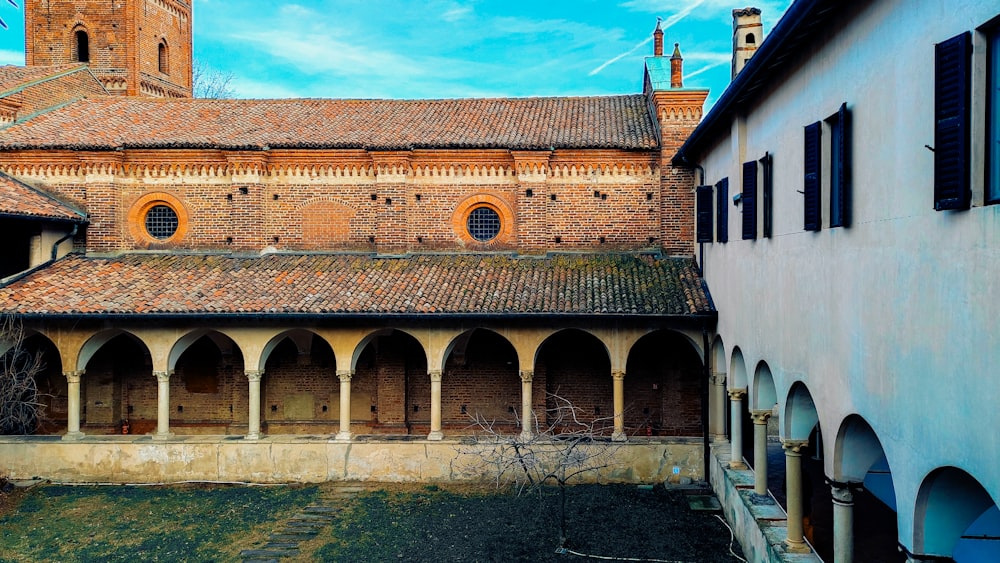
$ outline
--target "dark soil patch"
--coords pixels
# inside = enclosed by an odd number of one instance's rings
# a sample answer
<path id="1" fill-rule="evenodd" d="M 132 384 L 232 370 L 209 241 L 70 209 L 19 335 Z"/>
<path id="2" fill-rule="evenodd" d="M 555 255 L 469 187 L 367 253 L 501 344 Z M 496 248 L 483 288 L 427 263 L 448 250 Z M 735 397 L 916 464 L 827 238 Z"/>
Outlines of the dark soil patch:
<path id="1" fill-rule="evenodd" d="M 447 491 L 431 486 L 410 492 L 374 491 L 360 494 L 354 505 L 329 532 L 328 543 L 313 554 L 321 561 L 559 561 L 580 560 L 579 556 L 555 553 L 559 543 L 559 497 L 557 487 L 521 496 L 505 493 Z M 579 485 L 567 489 L 567 548 L 575 552 L 595 556 L 693 562 L 736 562 L 730 551 L 730 532 L 714 515 L 691 511 L 683 494 L 658 487 L 648 491 L 625 485 Z M 739 554 L 739 545 L 732 547 Z"/>

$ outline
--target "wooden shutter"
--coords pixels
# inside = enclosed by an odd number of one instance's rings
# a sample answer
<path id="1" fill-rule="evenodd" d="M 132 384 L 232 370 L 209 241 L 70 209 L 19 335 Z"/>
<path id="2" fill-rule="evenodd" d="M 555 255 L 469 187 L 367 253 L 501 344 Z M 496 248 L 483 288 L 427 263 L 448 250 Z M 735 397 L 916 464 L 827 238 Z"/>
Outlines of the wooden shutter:
<path id="1" fill-rule="evenodd" d="M 728 242 L 728 209 L 729 201 L 728 178 L 724 178 L 716 184 L 717 206 L 716 210 L 717 216 L 717 222 L 716 226 L 717 232 L 716 238 L 718 242 L 723 243 Z"/>
<path id="2" fill-rule="evenodd" d="M 747 240 L 757 239 L 757 171 L 758 169 L 756 160 L 743 163 L 742 174 L 743 172 L 743 184 L 741 206 L 742 204 L 742 239 Z"/>
<path id="3" fill-rule="evenodd" d="M 804 148 L 804 230 L 817 231 L 821 229 L 821 138 L 822 130 L 820 121 L 805 126 Z"/>
<path id="4" fill-rule="evenodd" d="M 696 187 L 696 239 L 698 243 L 707 242 L 712 242 L 712 222 L 713 218 L 712 213 L 712 186 L 708 185 L 704 185 Z"/>
<path id="5" fill-rule="evenodd" d="M 850 113 L 844 102 L 838 110 L 837 118 L 839 131 L 839 138 L 834 140 L 838 143 L 838 160 L 831 165 L 837 167 L 837 185 L 831 186 L 831 190 L 837 190 L 839 196 L 836 200 L 838 205 L 837 215 L 840 219 L 836 226 L 831 220 L 831 226 L 849 227 L 851 222 L 851 196 L 852 192 L 851 175 L 851 130 Z M 830 216 L 834 216 L 833 209 Z"/>
<path id="6" fill-rule="evenodd" d="M 936 210 L 967 209 L 970 203 L 969 127 L 971 34 L 966 32 L 935 46 L 935 131 L 934 164 L 934 206 Z"/>
<path id="7" fill-rule="evenodd" d="M 772 237 L 773 223 L 773 206 L 772 202 L 773 190 L 773 178 L 772 155 L 765 153 L 765 156 L 759 160 L 762 168 L 762 176 L 763 182 L 761 191 L 763 223 L 763 237 L 768 238 Z"/>

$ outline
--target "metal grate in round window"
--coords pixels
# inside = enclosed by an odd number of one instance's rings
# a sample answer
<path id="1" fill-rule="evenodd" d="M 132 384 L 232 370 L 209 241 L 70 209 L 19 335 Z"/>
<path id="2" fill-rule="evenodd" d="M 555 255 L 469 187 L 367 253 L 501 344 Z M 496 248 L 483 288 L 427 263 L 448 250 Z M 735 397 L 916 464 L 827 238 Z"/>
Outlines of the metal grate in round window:
<path id="1" fill-rule="evenodd" d="M 469 234 L 477 241 L 485 242 L 493 239 L 499 234 L 501 227 L 501 222 L 499 214 L 493 209 L 489 207 L 483 206 L 474 209 L 469 215 L 467 221 L 467 226 Z"/>
<path id="2" fill-rule="evenodd" d="M 145 219 L 145 227 L 149 235 L 156 239 L 163 240 L 169 239 L 177 232 L 178 226 L 178 216 L 174 209 L 169 206 L 160 204 L 153 206 L 147 213 Z"/>

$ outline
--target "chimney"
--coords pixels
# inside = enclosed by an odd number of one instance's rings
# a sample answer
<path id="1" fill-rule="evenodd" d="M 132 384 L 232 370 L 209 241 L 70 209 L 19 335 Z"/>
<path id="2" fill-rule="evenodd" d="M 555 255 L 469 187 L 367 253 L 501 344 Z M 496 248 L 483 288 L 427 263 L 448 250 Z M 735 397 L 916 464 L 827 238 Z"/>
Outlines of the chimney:
<path id="1" fill-rule="evenodd" d="M 661 26 L 662 18 L 658 17 L 656 27 L 653 34 L 654 42 L 654 56 L 659 57 L 663 57 L 663 33 Z"/>
<path id="2" fill-rule="evenodd" d="M 753 7 L 732 10 L 733 20 L 733 44 L 732 67 L 732 78 L 736 77 L 756 50 L 763 38 L 761 18 L 761 10 Z"/>
<path id="3" fill-rule="evenodd" d="M 675 43 L 674 50 L 670 59 L 671 69 L 671 88 L 683 88 L 683 60 L 679 48 L 679 43 Z"/>

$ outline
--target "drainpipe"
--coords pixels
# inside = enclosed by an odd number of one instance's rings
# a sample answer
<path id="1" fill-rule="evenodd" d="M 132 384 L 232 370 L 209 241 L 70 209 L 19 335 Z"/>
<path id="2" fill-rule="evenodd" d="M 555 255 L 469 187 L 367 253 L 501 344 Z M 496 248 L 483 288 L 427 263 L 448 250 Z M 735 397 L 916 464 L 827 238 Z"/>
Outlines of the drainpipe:
<path id="1" fill-rule="evenodd" d="M 709 400 L 710 370 L 709 360 L 710 356 L 709 345 L 709 339 L 706 321 L 703 321 L 702 327 L 703 349 L 703 382 L 701 392 L 701 419 L 703 431 L 703 449 L 704 477 L 706 482 L 709 482 L 710 472 L 709 465 L 710 461 L 709 430 L 709 421 L 708 404 Z"/>
<path id="2" fill-rule="evenodd" d="M 76 236 L 78 232 L 79 227 L 79 223 L 74 223 L 72 231 L 55 242 L 53 245 L 51 253 L 51 261 L 55 261 L 57 259 L 58 249 L 61 243 Z"/>

